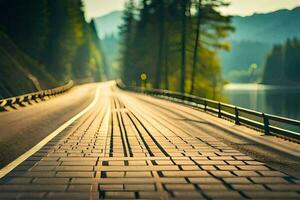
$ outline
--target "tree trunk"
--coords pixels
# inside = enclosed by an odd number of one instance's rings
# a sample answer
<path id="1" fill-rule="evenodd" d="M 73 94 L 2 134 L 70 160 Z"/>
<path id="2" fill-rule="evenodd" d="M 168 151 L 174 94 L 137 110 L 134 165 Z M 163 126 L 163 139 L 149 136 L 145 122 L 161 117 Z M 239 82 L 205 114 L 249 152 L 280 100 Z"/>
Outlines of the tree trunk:
<path id="1" fill-rule="evenodd" d="M 181 32 L 182 30 L 181 37 L 181 74 L 180 91 L 181 93 L 185 93 L 185 87 L 186 69 L 186 14 L 187 0 L 182 0 L 182 5 L 181 3 L 182 9 L 182 27 Z"/>
<path id="2" fill-rule="evenodd" d="M 199 47 L 200 33 L 201 14 L 201 1 L 203 0 L 199 0 L 198 5 L 197 22 L 196 33 L 195 46 L 194 44 L 193 60 L 192 71 L 191 78 L 192 76 L 191 83 L 190 94 L 193 94 L 195 89 L 195 79 L 197 70 L 198 52 Z"/>
<path id="3" fill-rule="evenodd" d="M 168 90 L 169 88 L 169 40 L 167 36 L 166 40 L 165 49 L 165 72 L 164 76 L 165 74 L 164 80 L 165 78 L 164 82 L 165 80 L 165 89 Z"/>
<path id="4" fill-rule="evenodd" d="M 155 88 L 160 88 L 161 78 L 162 71 L 163 67 L 163 52 L 164 48 L 165 28 L 165 17 L 164 10 L 165 12 L 164 5 L 164 0 L 161 0 L 161 3 L 159 3 L 159 17 L 160 15 L 159 22 L 159 43 L 158 56 L 157 60 L 156 73 Z"/>

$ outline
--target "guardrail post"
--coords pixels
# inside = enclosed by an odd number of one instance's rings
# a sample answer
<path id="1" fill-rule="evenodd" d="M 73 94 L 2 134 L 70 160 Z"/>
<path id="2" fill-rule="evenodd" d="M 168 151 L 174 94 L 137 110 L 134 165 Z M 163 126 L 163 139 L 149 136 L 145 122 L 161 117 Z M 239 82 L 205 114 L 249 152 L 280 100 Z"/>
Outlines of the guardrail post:
<path id="1" fill-rule="evenodd" d="M 235 123 L 236 125 L 240 125 L 239 116 L 239 112 L 237 107 L 235 107 Z"/>
<path id="2" fill-rule="evenodd" d="M 269 135 L 270 133 L 269 124 L 269 120 L 267 116 L 263 113 L 262 114 L 264 125 L 264 127 L 265 135 Z"/>
<path id="3" fill-rule="evenodd" d="M 208 101 L 204 100 L 204 110 L 206 113 L 207 109 L 207 102 Z"/>
<path id="4" fill-rule="evenodd" d="M 221 118 L 222 117 L 221 113 L 222 115 L 221 110 L 221 103 L 219 101 L 218 106 L 218 117 Z"/>

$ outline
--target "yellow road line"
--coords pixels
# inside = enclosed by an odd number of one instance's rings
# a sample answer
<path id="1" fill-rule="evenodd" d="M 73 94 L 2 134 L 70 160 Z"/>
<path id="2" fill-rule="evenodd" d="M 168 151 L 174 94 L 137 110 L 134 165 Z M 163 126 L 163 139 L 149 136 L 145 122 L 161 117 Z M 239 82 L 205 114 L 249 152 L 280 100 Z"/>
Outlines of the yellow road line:
<path id="1" fill-rule="evenodd" d="M 97 86 L 96 92 L 95 96 L 93 100 L 86 108 L 66 122 L 50 134 L 36 145 L 29 150 L 13 161 L 4 167 L 0 170 L 0 179 L 10 172 L 20 164 L 39 150 L 46 144 L 59 134 L 76 120 L 78 119 L 86 113 L 94 106 L 95 106 L 100 96 L 100 86 Z"/>

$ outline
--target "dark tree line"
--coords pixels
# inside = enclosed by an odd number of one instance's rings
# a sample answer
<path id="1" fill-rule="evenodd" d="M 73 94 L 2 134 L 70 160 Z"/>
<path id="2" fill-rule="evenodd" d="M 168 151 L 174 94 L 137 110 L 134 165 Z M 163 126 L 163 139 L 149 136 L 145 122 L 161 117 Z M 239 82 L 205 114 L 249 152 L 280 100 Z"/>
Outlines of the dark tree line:
<path id="1" fill-rule="evenodd" d="M 120 28 L 122 38 L 121 59 L 122 80 L 128 84 L 141 85 L 141 74 L 144 73 L 148 76 L 147 83 L 148 87 L 162 88 L 206 96 L 216 99 L 216 91 L 222 83 L 221 70 L 216 51 L 220 49 L 228 49 L 228 46 L 224 40 L 233 29 L 230 25 L 230 17 L 222 16 L 217 8 L 227 5 L 221 0 L 140 0 L 136 5 L 134 0 L 129 0 L 126 5 L 126 9 L 123 18 L 125 23 Z"/>
<path id="2" fill-rule="evenodd" d="M 70 79 L 87 79 L 100 80 L 104 74 L 103 69 L 104 61 L 99 41 L 93 21 L 87 23 L 84 18 L 83 5 L 81 0 L 0 0 L 0 24 L 1 30 L 11 38 L 19 48 L 38 63 L 42 67 L 59 83 L 64 82 Z"/>
<path id="3" fill-rule="evenodd" d="M 300 40 L 296 38 L 292 39 L 288 39 L 285 44 L 281 45 L 275 45 L 266 60 L 262 82 L 269 84 L 287 84 L 300 83 Z"/>

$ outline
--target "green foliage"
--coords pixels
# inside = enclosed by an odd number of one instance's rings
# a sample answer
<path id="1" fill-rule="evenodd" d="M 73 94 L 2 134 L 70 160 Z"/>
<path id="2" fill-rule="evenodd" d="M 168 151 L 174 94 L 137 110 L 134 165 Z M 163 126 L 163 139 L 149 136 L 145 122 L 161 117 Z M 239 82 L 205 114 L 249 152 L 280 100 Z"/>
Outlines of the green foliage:
<path id="1" fill-rule="evenodd" d="M 37 90 L 41 88 L 46 88 L 55 85 L 55 81 L 47 72 L 43 66 L 41 66 L 33 60 L 27 55 L 18 48 L 8 36 L 0 31 L 0 98 L 4 98 L 9 97 L 31 92 Z M 32 78 L 36 78 L 39 80 L 39 84 L 34 84 L 34 81 L 32 81 Z"/>
<path id="2" fill-rule="evenodd" d="M 271 51 L 274 44 L 283 43 L 289 38 L 298 37 L 300 36 L 300 25 L 299 21 L 300 15 L 300 7 L 289 10 L 285 9 L 263 14 L 254 14 L 250 16 L 240 17 L 242 16 L 232 16 L 232 24 L 236 30 L 233 34 L 230 35 L 230 42 L 232 46 L 230 52 L 220 52 L 220 58 L 223 69 L 223 78 L 231 82 L 245 82 L 249 83 L 261 78 L 266 58 L 266 57 Z M 257 75 L 254 79 L 248 71 L 248 67 L 255 62 L 258 66 L 257 74 L 258 72 L 262 73 Z"/>
<path id="3" fill-rule="evenodd" d="M 110 35 L 106 35 L 101 41 L 103 52 L 103 53 L 105 56 L 106 62 L 105 69 L 107 78 L 112 79 L 116 79 L 120 77 L 118 75 L 120 74 L 119 70 L 119 53 L 120 49 L 119 42 L 119 38 L 116 36 L 112 34 Z"/>
<path id="4" fill-rule="evenodd" d="M 85 25 L 84 29 L 84 33 L 85 37 L 83 43 L 79 48 L 73 62 L 73 76 L 79 81 L 84 79 L 95 80 L 99 81 L 104 78 L 104 72 L 105 60 L 102 55 L 103 55 L 99 39 L 95 28 L 94 21 L 91 21 L 91 23 Z"/>
<path id="5" fill-rule="evenodd" d="M 0 68 L 7 68 L 8 56 L 20 55 L 22 55 L 10 68 L 22 68 L 24 73 L 19 73 L 15 74 L 20 80 L 27 79 L 34 73 L 41 83 L 45 82 L 48 84 L 40 84 L 44 87 L 52 87 L 56 85 L 64 83 L 70 79 L 96 81 L 102 80 L 104 76 L 103 70 L 105 62 L 96 29 L 93 22 L 87 23 L 84 18 L 83 5 L 81 0 L 6 0 L 0 0 L 0 29 L 7 34 L 6 40 L 10 42 L 9 47 L 14 46 L 14 52 L 10 50 L 9 55 L 2 52 L 3 56 L 0 62 Z M 5 83 L 5 89 L 2 83 L 0 92 L 7 90 L 9 83 Z M 23 85 L 29 89 L 26 91 L 33 91 L 34 89 L 25 84 Z M 31 60 L 26 63 L 17 64 L 21 60 Z M 19 92 L 13 92 L 12 94 L 19 94 Z M 5 76 L 3 72 L 0 77 Z M 47 81 L 43 81 L 44 76 Z"/>
<path id="6" fill-rule="evenodd" d="M 123 17 L 124 23 L 121 29 L 122 46 L 121 51 L 121 61 L 122 79 L 128 84 L 134 84 L 141 85 L 140 74 L 147 73 L 147 85 L 155 87 L 199 94 L 203 96 L 210 96 L 215 99 L 219 85 L 223 83 L 220 65 L 216 53 L 217 49 L 228 49 L 228 45 L 224 40 L 233 29 L 230 25 L 230 18 L 222 16 L 218 11 L 219 7 L 225 6 L 222 0 L 213 1 L 207 0 L 198 1 L 186 0 L 145 0 L 136 6 L 133 1 L 128 1 Z"/>
<path id="7" fill-rule="evenodd" d="M 20 48 L 31 56 L 35 59 L 39 58 L 41 50 L 44 48 L 48 31 L 48 19 L 47 0 L 26 0 L 28 1 L 20 0 L 0 0 L 0 26 L 2 26 L 4 30 L 15 42 Z"/>
<path id="8" fill-rule="evenodd" d="M 285 44 L 281 45 L 275 45 L 266 60 L 262 82 L 268 84 L 278 84 L 282 85 L 287 84 L 300 84 L 300 56 L 299 58 L 300 52 L 300 40 L 295 38 L 293 39 L 288 39 Z"/>

